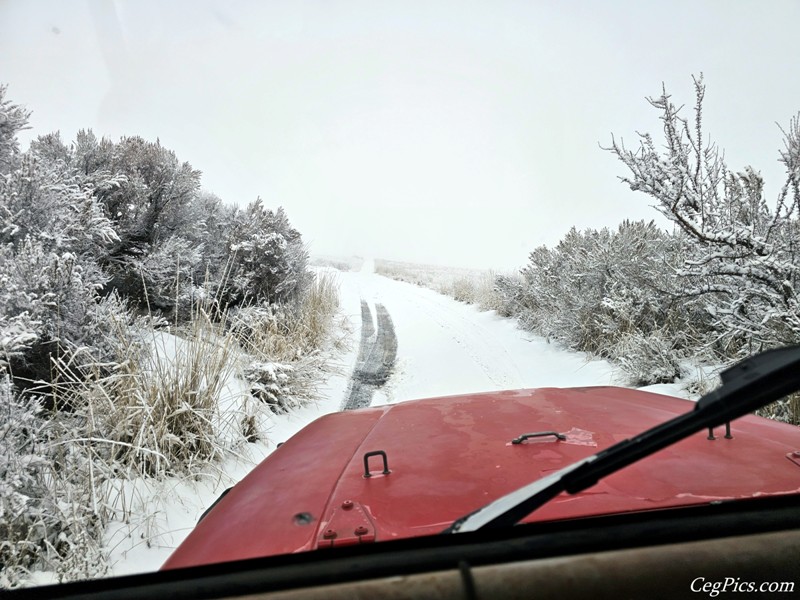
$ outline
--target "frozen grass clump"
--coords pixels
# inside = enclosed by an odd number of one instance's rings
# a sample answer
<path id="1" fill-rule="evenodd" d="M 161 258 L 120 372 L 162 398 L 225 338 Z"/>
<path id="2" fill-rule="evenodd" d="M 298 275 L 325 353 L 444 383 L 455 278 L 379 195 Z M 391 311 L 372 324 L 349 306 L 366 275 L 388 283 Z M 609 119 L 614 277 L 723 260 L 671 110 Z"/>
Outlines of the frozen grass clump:
<path id="1" fill-rule="evenodd" d="M 339 307 L 337 281 L 330 273 L 316 273 L 301 303 L 293 306 L 281 305 L 245 307 L 232 313 L 228 326 L 230 333 L 242 349 L 251 359 L 243 374 L 251 386 L 251 394 L 267 403 L 274 412 L 283 412 L 315 399 L 320 372 L 331 371 L 326 351 L 326 346 L 342 344 L 334 319 Z"/>

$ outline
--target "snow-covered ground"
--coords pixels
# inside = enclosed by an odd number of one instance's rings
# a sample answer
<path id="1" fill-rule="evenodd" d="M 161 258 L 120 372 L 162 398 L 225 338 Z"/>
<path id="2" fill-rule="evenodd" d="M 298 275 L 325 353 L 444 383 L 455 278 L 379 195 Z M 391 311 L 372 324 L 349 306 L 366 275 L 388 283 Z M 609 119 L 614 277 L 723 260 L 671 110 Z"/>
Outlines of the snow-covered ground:
<path id="1" fill-rule="evenodd" d="M 271 415 L 267 441 L 249 444 L 243 456 L 233 457 L 189 481 L 170 480 L 137 490 L 133 484 L 126 491 L 130 502 L 139 503 L 133 514 L 148 515 L 132 519 L 129 524 L 115 523 L 108 532 L 107 546 L 111 553 L 112 574 L 119 575 L 158 569 L 171 552 L 191 530 L 200 515 L 224 489 L 240 479 L 280 443 L 319 416 L 339 409 L 347 391 L 349 375 L 355 363 L 361 324 L 361 298 L 373 306 L 383 303 L 392 318 L 398 342 L 397 360 L 392 378 L 374 396 L 373 405 L 398 402 L 427 397 L 526 387 L 610 385 L 622 385 L 621 374 L 605 361 L 589 359 L 586 355 L 564 350 L 517 328 L 515 322 L 461 303 L 430 290 L 376 275 L 373 261 L 365 260 L 360 271 L 339 273 L 341 307 L 352 325 L 352 340 L 346 353 L 338 358 L 342 373 L 329 377 L 323 389 L 321 400 L 287 415 Z M 678 385 L 661 385 L 648 388 L 661 393 L 681 395 Z M 229 382 L 227 389 L 232 394 L 237 393 L 235 382 Z M 238 393 L 247 392 L 242 384 Z"/>
<path id="2" fill-rule="evenodd" d="M 529 387 L 607 385 L 616 383 L 612 366 L 604 361 L 587 361 L 585 355 L 560 350 L 542 339 L 519 330 L 513 320 L 501 318 L 493 312 L 479 312 L 475 307 L 463 304 L 425 288 L 375 275 L 372 261 L 366 260 L 360 272 L 340 274 L 342 306 L 350 307 L 354 316 L 358 314 L 359 299 L 363 298 L 372 305 L 379 303 L 385 306 L 392 318 L 398 343 L 397 362 L 394 375 L 382 392 L 377 393 L 373 404 L 389 403 L 419 398 L 482 391 Z"/>

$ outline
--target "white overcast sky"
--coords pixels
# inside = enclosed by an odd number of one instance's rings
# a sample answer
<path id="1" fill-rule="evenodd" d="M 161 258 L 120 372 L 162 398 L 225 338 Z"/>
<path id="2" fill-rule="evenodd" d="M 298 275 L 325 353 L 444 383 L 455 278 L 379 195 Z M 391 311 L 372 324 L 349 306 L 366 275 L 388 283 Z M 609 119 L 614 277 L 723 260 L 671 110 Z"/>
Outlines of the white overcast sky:
<path id="1" fill-rule="evenodd" d="M 615 226 L 623 219 L 656 218 L 646 196 L 631 192 L 617 180 L 624 167 L 598 145 L 609 143 L 611 131 L 635 146 L 635 131 L 659 132 L 658 116 L 643 98 L 660 93 L 662 80 L 680 103 L 693 104 L 691 75 L 704 72 L 707 85 L 706 126 L 735 170 L 752 163 L 767 179 L 767 197 L 773 200 L 783 179 L 777 160 L 783 137 L 778 129 L 800 110 L 800 51 L 798 45 L 799 1 L 468 1 L 464 0 L 336 1 L 0 0 L 0 83 L 8 83 L 8 98 L 34 111 L 22 147 L 34 136 L 57 130 L 69 142 L 82 127 L 111 138 L 136 134 L 161 143 L 203 172 L 203 186 L 226 201 L 243 205 L 261 195 L 268 207 L 283 206 L 316 255 L 361 255 L 458 266 L 518 268 L 537 245 L 556 243 L 569 228 Z"/>

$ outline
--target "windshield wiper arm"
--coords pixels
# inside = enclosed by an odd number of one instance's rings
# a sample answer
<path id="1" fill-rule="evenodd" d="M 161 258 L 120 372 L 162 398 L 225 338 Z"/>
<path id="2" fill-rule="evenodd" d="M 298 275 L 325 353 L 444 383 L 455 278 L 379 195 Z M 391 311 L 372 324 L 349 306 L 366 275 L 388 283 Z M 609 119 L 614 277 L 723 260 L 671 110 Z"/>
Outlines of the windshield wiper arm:
<path id="1" fill-rule="evenodd" d="M 721 373 L 722 386 L 698 399 L 693 410 L 606 449 L 514 491 L 455 521 L 444 533 L 454 533 L 512 526 L 562 492 L 575 494 L 597 483 L 600 479 L 695 433 L 709 427 L 715 427 L 744 415 L 800 389 L 800 346 L 792 346 L 764 352 L 744 360 Z"/>

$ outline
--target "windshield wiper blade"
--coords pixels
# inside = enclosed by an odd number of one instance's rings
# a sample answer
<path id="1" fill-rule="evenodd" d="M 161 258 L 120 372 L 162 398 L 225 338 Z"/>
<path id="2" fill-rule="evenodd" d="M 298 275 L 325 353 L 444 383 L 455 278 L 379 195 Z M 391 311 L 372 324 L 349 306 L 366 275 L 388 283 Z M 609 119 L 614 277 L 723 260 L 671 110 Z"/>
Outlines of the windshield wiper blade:
<path id="1" fill-rule="evenodd" d="M 695 433 L 709 427 L 716 427 L 762 407 L 800 389 L 800 346 L 792 346 L 764 352 L 744 360 L 721 373 L 722 385 L 697 401 L 693 410 L 597 453 L 512 492 L 457 520 L 442 533 L 455 533 L 512 526 L 562 492 L 575 494 L 597 483 L 600 479 Z"/>

